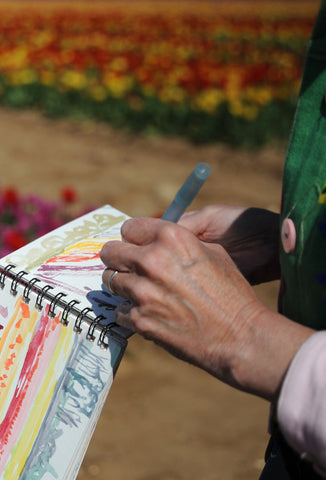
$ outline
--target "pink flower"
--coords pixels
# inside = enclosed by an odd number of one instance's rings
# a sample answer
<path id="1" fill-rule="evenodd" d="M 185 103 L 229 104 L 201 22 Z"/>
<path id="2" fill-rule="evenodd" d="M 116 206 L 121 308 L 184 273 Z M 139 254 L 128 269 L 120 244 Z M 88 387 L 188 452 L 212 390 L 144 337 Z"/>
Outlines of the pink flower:
<path id="1" fill-rule="evenodd" d="M 77 212 L 70 211 L 69 204 L 73 203 L 77 197 L 76 191 L 70 187 L 65 187 L 61 193 L 61 200 L 56 202 L 44 200 L 35 195 L 20 196 L 15 188 L 10 188 L 0 191 L 0 257 L 8 254 L 15 250 L 20 248 L 29 242 L 45 234 L 78 216 Z M 84 211 L 89 211 L 94 208 L 89 208 Z M 82 211 L 79 214 L 80 215 L 86 212 Z"/>

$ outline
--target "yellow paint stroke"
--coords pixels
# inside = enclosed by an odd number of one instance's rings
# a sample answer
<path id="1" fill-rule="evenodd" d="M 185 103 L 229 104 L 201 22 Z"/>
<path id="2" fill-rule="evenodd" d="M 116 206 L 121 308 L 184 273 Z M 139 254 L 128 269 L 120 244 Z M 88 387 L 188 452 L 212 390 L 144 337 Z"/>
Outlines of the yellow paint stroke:
<path id="1" fill-rule="evenodd" d="M 19 297 L 16 302 L 13 314 L 4 332 L 0 342 L 0 350 L 1 354 L 0 361 L 0 371 L 2 374 L 0 388 L 0 403 L 1 407 L 0 422 L 2 422 L 14 392 L 15 383 L 19 377 L 19 372 L 23 365 L 25 358 L 39 314 L 36 310 L 31 316 L 29 307 L 22 302 L 22 297 Z"/>
<path id="2" fill-rule="evenodd" d="M 98 213 L 96 209 L 90 217 L 85 218 L 81 217 L 50 233 L 13 253 L 6 257 L 6 262 L 21 266 L 26 270 L 30 271 L 38 267 L 50 258 L 60 254 L 67 245 L 73 245 L 77 242 L 87 238 L 91 238 L 98 234 L 100 235 L 107 231 L 112 227 L 124 221 L 127 217 L 122 214 L 120 216 L 114 217 L 107 213 Z"/>
<path id="3" fill-rule="evenodd" d="M 115 237 L 107 237 L 103 238 L 97 237 L 96 239 L 92 238 L 86 239 L 65 249 L 64 250 L 61 255 L 65 255 L 75 251 L 79 249 L 82 251 L 97 250 L 103 246 L 108 240 L 120 240 L 122 236 L 117 236 Z"/>
<path id="4" fill-rule="evenodd" d="M 61 260 L 65 262 L 74 261 L 79 261 L 85 259 L 85 255 L 88 256 L 94 257 L 94 254 L 98 255 L 100 250 L 105 242 L 98 242 L 91 239 L 87 239 L 72 246 L 67 248 L 60 254 L 48 260 L 46 263 L 55 263 Z"/>
<path id="5" fill-rule="evenodd" d="M 109 240 L 107 239 L 86 239 L 78 243 L 63 250 L 63 252 L 56 256 L 48 260 L 46 263 L 69 262 L 78 262 L 99 257 L 101 248 Z M 116 239 L 120 240 L 121 237 L 111 237 L 110 240 Z"/>
<path id="6" fill-rule="evenodd" d="M 17 474 L 21 472 L 27 460 L 41 426 L 43 420 L 51 402 L 56 385 L 59 378 L 62 373 L 61 366 L 65 365 L 72 349 L 74 332 L 69 328 L 61 328 L 60 335 L 58 340 L 50 362 L 46 371 L 45 377 L 36 397 L 28 418 L 25 424 L 18 441 L 12 450 L 10 460 L 5 470 L 4 479 L 13 480 Z M 58 316 L 55 320 L 59 320 Z"/>

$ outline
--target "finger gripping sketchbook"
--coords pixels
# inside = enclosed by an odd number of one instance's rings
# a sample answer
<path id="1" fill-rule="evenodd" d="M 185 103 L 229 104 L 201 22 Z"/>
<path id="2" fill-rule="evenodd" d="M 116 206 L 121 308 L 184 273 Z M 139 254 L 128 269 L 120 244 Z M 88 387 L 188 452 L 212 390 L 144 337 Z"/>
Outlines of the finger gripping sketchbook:
<path id="1" fill-rule="evenodd" d="M 103 244 L 113 239 L 120 239 L 120 228 L 126 216 L 110 206 L 104 206 L 73 221 L 34 241 L 4 258 L 0 262 L 0 480 L 30 480 L 75 479 L 127 343 L 128 332 L 114 324 L 114 309 L 121 299 L 110 294 L 102 285 L 102 274 L 104 267 L 98 255 Z"/>

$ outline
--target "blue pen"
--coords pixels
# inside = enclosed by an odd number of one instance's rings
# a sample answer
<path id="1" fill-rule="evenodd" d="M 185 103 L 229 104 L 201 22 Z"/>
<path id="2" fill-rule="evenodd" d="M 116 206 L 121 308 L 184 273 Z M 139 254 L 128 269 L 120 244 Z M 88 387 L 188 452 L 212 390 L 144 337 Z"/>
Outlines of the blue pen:
<path id="1" fill-rule="evenodd" d="M 170 206 L 166 210 L 161 218 L 176 223 L 182 215 L 186 209 L 192 202 L 198 193 L 200 189 L 210 174 L 211 170 L 208 164 L 204 163 L 199 163 L 190 175 L 177 193 L 173 201 Z"/>

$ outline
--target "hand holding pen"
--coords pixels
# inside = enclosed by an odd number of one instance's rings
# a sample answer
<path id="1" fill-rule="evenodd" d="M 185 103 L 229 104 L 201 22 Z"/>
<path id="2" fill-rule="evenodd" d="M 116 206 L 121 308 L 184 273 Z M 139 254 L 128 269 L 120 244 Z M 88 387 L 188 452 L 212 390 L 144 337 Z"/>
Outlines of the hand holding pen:
<path id="1" fill-rule="evenodd" d="M 162 217 L 163 220 L 174 222 L 176 223 L 180 218 L 186 209 L 192 202 L 207 179 L 211 171 L 210 167 L 205 163 L 199 163 L 186 180 L 176 195 L 173 201 L 164 213 Z M 112 287 L 112 282 L 114 278 L 119 272 L 118 270 L 114 270 L 111 274 L 107 283 L 108 288 L 113 294 Z"/>
<path id="2" fill-rule="evenodd" d="M 103 275 L 103 283 L 114 293 L 128 300 L 116 308 L 116 322 L 131 331 L 136 332 L 160 345 L 178 357 L 198 366 L 228 383 L 244 388 L 239 380 L 238 373 L 234 376 L 232 361 L 245 345 L 249 345 L 252 339 L 252 332 L 250 326 L 254 324 L 254 319 L 265 315 L 264 307 L 224 247 L 219 242 L 214 247 L 200 240 L 191 230 L 175 223 L 201 186 L 201 179 L 195 174 L 191 174 L 162 218 L 174 221 L 165 221 L 155 218 L 139 218 L 127 220 L 123 225 L 121 231 L 123 242 L 109 242 L 102 249 L 102 259 L 107 268 Z M 249 361 L 248 369 L 254 367 Z M 196 186 L 191 187 L 193 179 Z M 189 196 L 183 193 L 192 192 Z"/>

